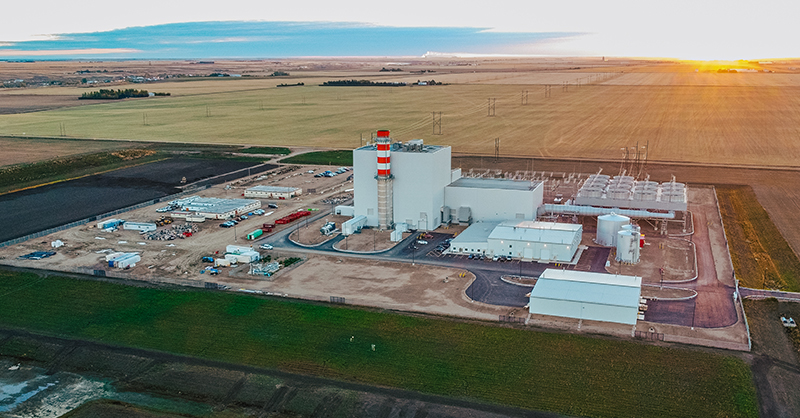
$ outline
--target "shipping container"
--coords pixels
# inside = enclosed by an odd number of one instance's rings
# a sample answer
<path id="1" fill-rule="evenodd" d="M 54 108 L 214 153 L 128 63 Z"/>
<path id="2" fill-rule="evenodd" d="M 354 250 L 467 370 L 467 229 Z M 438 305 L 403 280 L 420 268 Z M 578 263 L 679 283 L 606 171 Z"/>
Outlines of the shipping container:
<path id="1" fill-rule="evenodd" d="M 251 232 L 246 235 L 246 239 L 251 240 L 253 240 L 259 237 L 263 234 L 263 231 L 261 229 L 257 229 Z"/>

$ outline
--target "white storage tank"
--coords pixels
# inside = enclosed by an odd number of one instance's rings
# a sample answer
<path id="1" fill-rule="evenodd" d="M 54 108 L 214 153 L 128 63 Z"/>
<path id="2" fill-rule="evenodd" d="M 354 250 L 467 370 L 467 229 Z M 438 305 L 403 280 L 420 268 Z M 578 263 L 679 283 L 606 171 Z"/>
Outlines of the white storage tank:
<path id="1" fill-rule="evenodd" d="M 599 216 L 598 215 L 596 243 L 605 246 L 616 246 L 617 234 L 621 229 L 623 225 L 630 224 L 630 218 L 613 213 Z"/>
<path id="2" fill-rule="evenodd" d="M 617 261 L 628 263 L 638 263 L 640 253 L 639 240 L 640 234 L 638 231 L 630 230 L 622 230 L 617 233 L 616 256 Z"/>

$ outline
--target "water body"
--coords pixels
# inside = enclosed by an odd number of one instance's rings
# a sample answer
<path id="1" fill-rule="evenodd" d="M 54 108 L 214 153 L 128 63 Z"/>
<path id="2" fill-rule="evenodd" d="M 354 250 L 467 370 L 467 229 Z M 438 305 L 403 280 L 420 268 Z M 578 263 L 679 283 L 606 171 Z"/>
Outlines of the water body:
<path id="1" fill-rule="evenodd" d="M 196 416 L 209 415 L 212 411 L 211 406 L 194 402 L 176 399 L 167 399 L 136 392 L 118 391 L 110 380 L 84 376 L 61 371 L 51 374 L 45 368 L 29 365 L 24 365 L 15 371 L 9 369 L 14 363 L 11 359 L 0 357 L 0 416 L 12 418 L 54 418 L 59 417 L 90 401 L 100 399 L 109 399 L 152 408 L 166 412 L 185 414 Z"/>
<path id="2" fill-rule="evenodd" d="M 125 59 L 255 58 L 313 56 L 420 56 L 429 51 L 483 54 L 534 54 L 541 44 L 581 35 L 567 32 L 511 33 L 490 32 L 483 28 L 419 28 L 389 27 L 352 23 L 265 22 L 191 22 L 127 28 L 103 32 L 61 34 L 55 39 L 19 42 L 6 46 L 0 46 L 0 58 L 5 56 L 14 59 L 43 59 L 39 56 L 9 55 L 16 51 L 44 51 L 123 48 L 131 51 L 97 55 L 50 55 L 45 59 L 80 59 L 84 58 Z"/>

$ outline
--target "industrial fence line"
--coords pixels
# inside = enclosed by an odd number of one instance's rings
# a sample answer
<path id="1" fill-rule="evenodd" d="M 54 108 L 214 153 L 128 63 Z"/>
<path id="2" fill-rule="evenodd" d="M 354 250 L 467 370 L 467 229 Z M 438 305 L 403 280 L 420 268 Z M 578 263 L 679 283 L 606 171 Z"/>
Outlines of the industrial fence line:
<path id="1" fill-rule="evenodd" d="M 209 184 L 174 194 L 146 201 L 141 203 L 98 215 L 92 216 L 66 224 L 51 228 L 21 237 L 13 239 L 0 243 L 0 248 L 21 243 L 33 239 L 37 238 L 85 224 L 101 219 L 138 209 L 160 202 L 174 200 L 177 198 L 209 188 Z"/>

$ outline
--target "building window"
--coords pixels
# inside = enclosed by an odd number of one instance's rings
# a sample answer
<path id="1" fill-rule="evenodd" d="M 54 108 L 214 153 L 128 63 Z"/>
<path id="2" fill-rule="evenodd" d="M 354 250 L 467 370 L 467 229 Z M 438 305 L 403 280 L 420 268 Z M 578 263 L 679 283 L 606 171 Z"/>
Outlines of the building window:
<path id="1" fill-rule="evenodd" d="M 374 215 L 374 209 L 372 208 L 368 208 L 367 211 L 367 215 Z"/>

